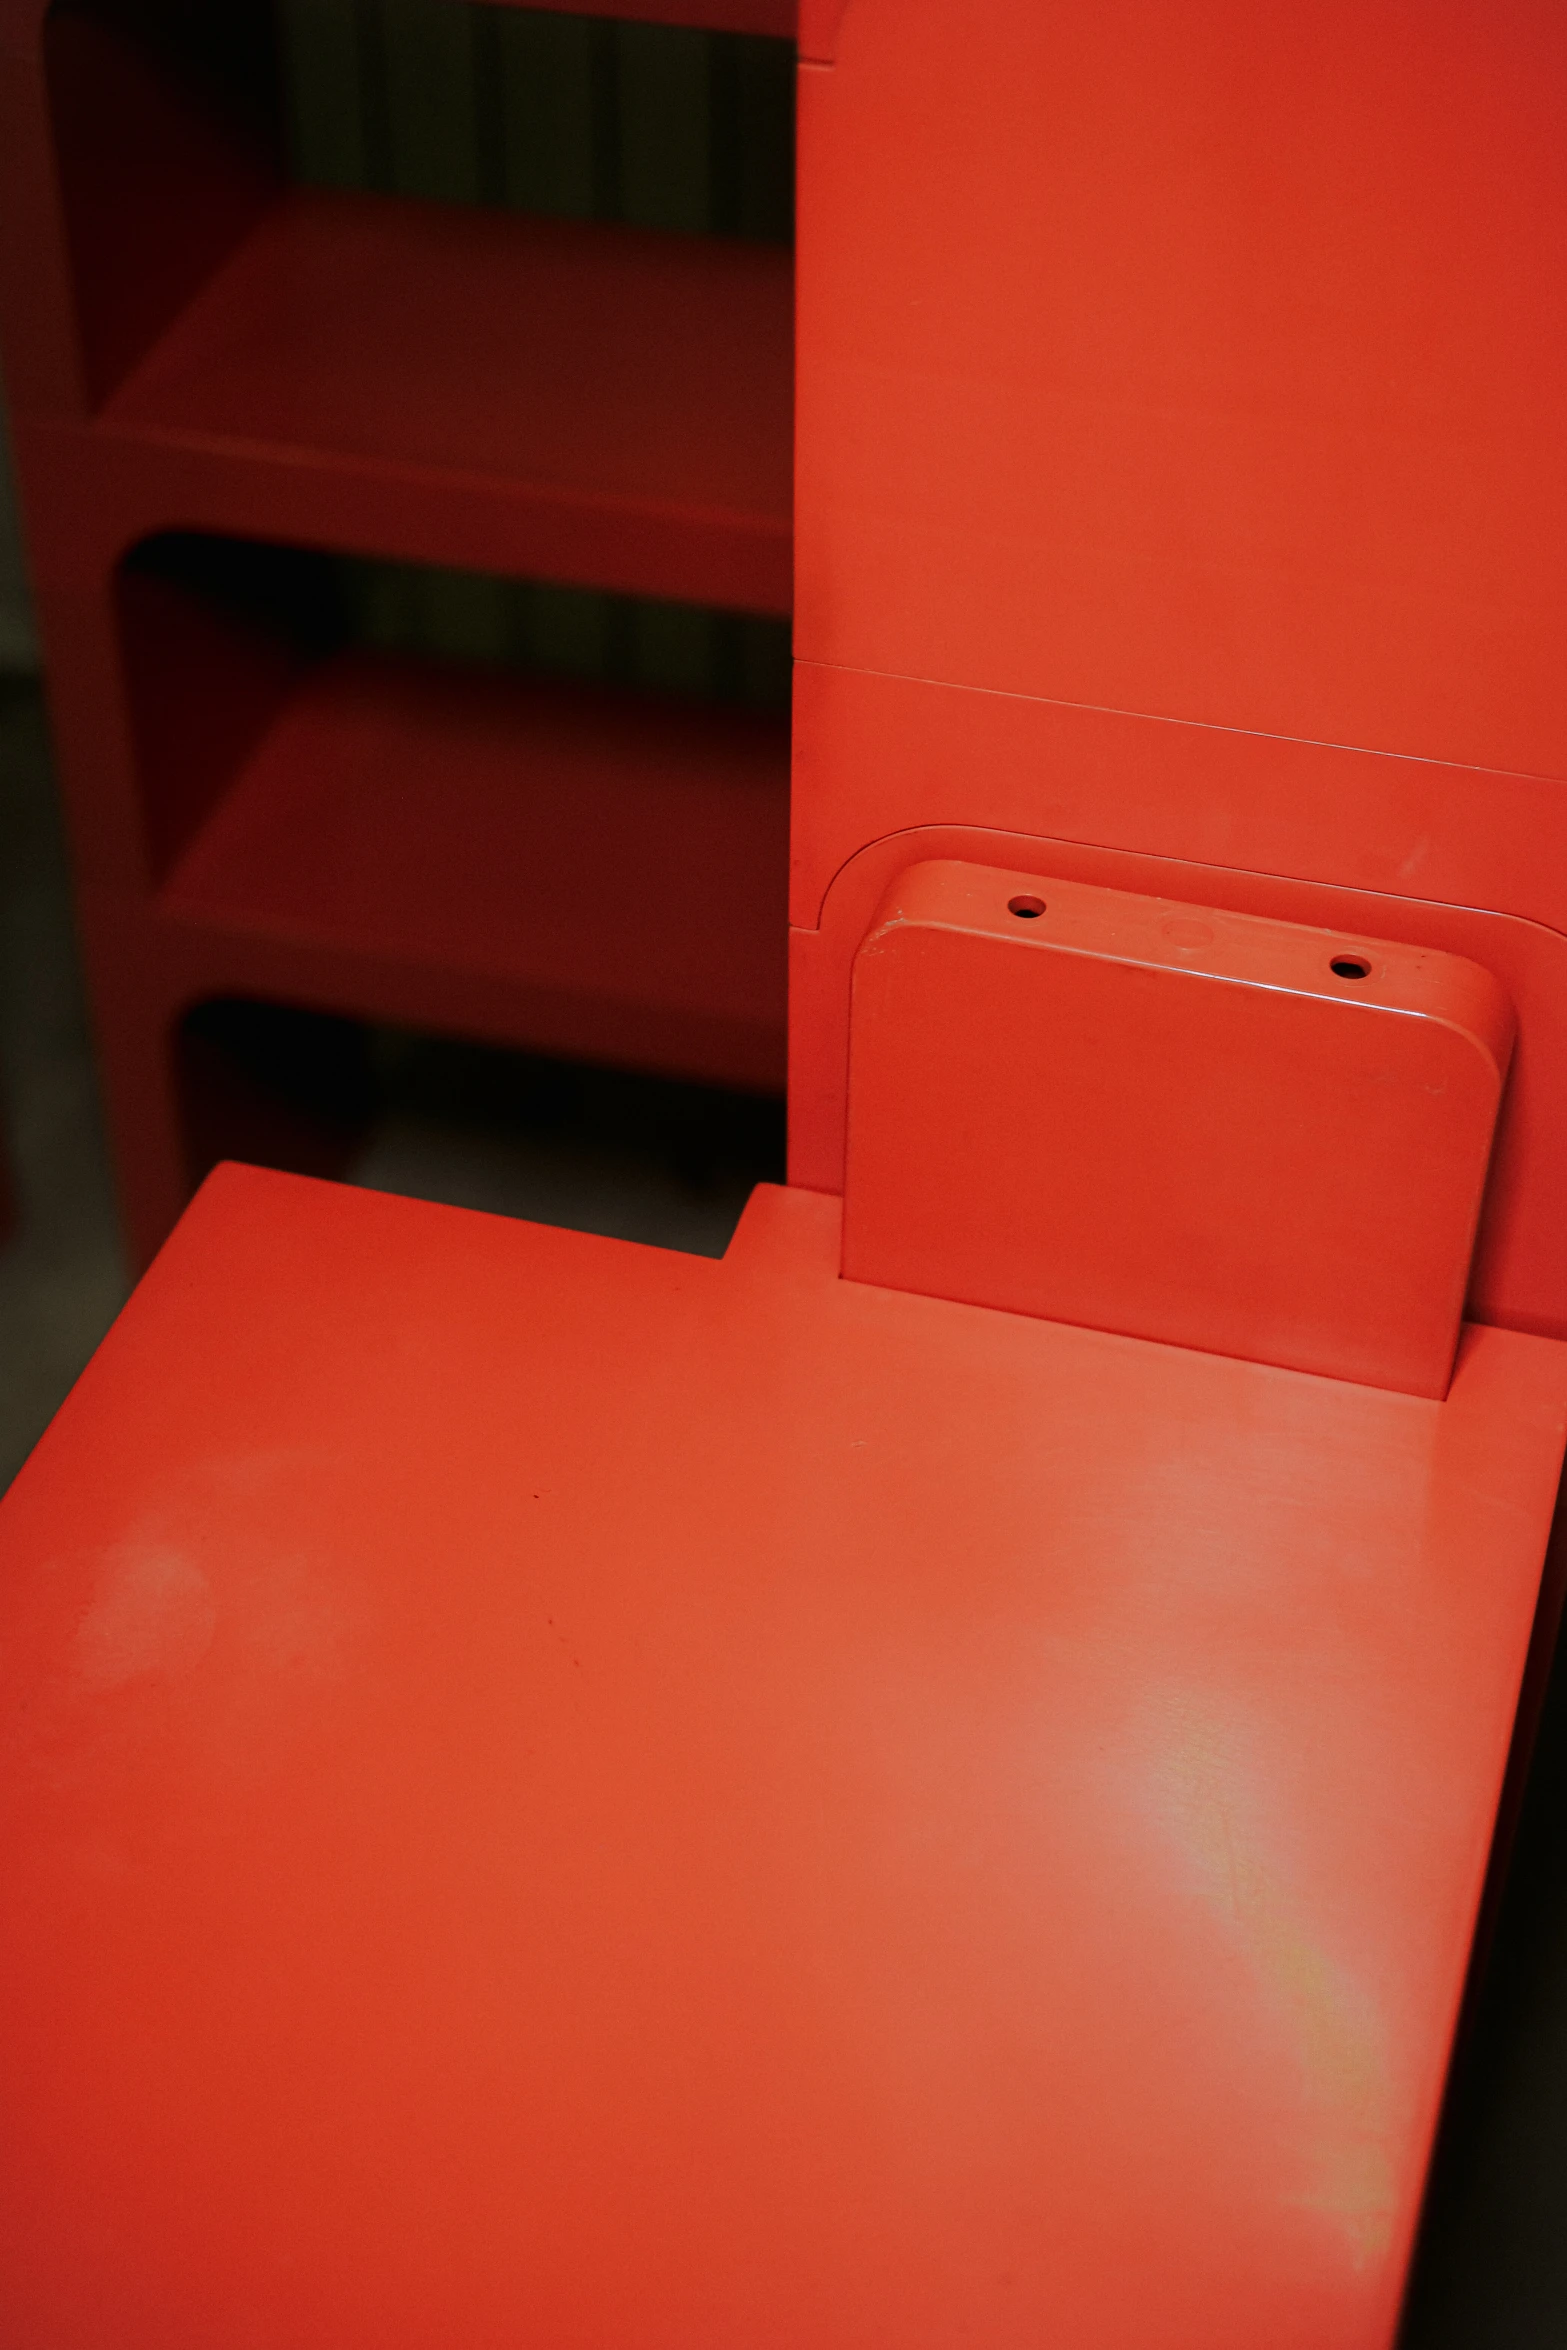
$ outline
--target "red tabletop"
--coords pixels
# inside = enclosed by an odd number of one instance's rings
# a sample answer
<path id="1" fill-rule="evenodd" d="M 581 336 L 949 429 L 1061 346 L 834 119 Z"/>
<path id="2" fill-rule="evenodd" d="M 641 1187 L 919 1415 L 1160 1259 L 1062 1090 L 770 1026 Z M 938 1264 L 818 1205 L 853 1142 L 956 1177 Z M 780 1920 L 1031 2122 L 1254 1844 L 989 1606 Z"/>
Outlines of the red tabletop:
<path id="1" fill-rule="evenodd" d="M 0 2339 L 64 2350 L 516 2350 L 856 2350 L 972 2342 L 991 2350 L 1366 2350 L 1390 2341 L 1492 1829 L 1567 1422 L 1567 1346 L 1473 1328 L 1445 1404 L 839 1280 L 836 1200 L 762 1190 L 723 1264 L 230 1168 L 211 1179 L 0 1511 L 0 1793 L 5 1922 L 0 1942 Z"/>

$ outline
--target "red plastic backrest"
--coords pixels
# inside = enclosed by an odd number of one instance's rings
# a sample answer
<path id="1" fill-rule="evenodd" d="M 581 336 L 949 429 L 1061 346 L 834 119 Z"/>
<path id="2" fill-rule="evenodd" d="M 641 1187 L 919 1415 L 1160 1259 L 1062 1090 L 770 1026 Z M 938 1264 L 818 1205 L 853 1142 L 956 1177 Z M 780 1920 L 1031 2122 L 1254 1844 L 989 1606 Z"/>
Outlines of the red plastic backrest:
<path id="1" fill-rule="evenodd" d="M 801 67 L 793 1104 L 797 1177 L 841 1183 L 843 988 L 816 981 L 833 881 L 867 848 L 1024 863 L 997 838 L 1038 842 L 1036 871 L 1068 849 L 1167 861 L 1142 887 L 1263 912 L 1279 885 L 1374 893 L 1410 910 L 1380 933 L 1449 946 L 1460 909 L 1567 931 L 1567 711 L 1558 684 L 1567 581 L 1567 488 L 1557 412 L 1567 369 L 1567 156 L 1558 133 L 1567 19 L 1540 0 L 1501 14 L 1474 0 L 1417 13 L 1391 0 L 1315 0 L 1284 12 L 1213 0 L 1173 13 L 1149 0 L 848 0 L 830 51 Z M 1506 1198 L 1488 1203 L 1486 1315 L 1567 1331 L 1567 1272 L 1542 1236 L 1556 1211 L 1567 1058 L 1555 1025 L 1516 990 L 1529 1098 L 1508 1132 Z M 964 853 L 904 837 L 918 830 L 972 836 Z"/>
<path id="2" fill-rule="evenodd" d="M 842 1270 L 855 1278 L 1430 1396 L 1444 1396 L 1452 1369 L 1480 1201 L 1513 1038 L 1512 1008 L 1490 975 L 1470 960 L 1390 942 L 949 860 L 911 866 L 889 888 L 854 963 Z"/>

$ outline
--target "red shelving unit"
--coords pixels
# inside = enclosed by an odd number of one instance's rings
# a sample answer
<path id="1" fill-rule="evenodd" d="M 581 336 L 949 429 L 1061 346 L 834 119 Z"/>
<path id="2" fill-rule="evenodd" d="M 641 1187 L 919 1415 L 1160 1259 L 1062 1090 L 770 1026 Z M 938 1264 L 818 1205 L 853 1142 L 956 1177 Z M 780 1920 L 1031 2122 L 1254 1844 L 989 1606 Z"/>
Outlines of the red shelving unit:
<path id="1" fill-rule="evenodd" d="M 304 190 L 277 202 L 103 407 L 99 429 L 123 464 L 148 453 L 314 467 L 316 495 L 330 501 L 340 473 L 393 493 L 404 477 L 482 491 L 504 513 L 515 567 L 605 586 L 784 614 L 790 604 L 792 261 L 782 248 Z M 444 542 L 483 559 L 460 529 Z"/>
<path id="2" fill-rule="evenodd" d="M 253 956 L 274 961 L 281 992 L 300 954 L 350 954 L 361 966 L 352 1009 L 396 1020 L 418 1003 L 428 1023 L 505 1038 L 521 1005 L 530 1042 L 565 1054 L 614 1058 L 636 1037 L 638 1059 L 736 1085 L 779 1090 L 785 1077 L 776 1015 L 785 980 L 788 748 L 780 729 L 756 718 L 349 655 L 324 664 L 287 703 L 155 896 L 153 920 L 190 940 L 243 936 Z"/>
<path id="3" fill-rule="evenodd" d="M 788 747 L 781 720 L 346 652 L 312 660 L 220 599 L 136 578 L 137 550 L 174 532 L 578 585 L 759 615 L 786 616 L 791 604 L 792 255 L 782 246 L 286 183 L 280 126 L 263 84 L 272 26 L 265 7 L 204 0 L 6 0 L 0 11 L 0 201 L 8 218 L 0 317 L 88 962 L 129 1239 L 138 1259 L 160 1244 L 200 1170 L 174 1064 L 179 1022 L 205 999 L 248 995 L 730 1084 L 782 1090 Z M 787 38 L 794 11 L 777 0 L 616 0 L 581 14 Z"/>

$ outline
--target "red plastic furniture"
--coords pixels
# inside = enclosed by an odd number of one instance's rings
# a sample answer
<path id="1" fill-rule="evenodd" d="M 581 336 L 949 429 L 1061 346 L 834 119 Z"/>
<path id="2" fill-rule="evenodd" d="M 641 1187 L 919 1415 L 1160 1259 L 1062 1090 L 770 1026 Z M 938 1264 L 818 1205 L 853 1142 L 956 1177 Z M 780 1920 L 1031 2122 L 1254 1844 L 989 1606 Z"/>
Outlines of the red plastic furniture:
<path id="1" fill-rule="evenodd" d="M 5 0 L 0 10 L 0 331 L 78 888 L 78 911 L 127 1237 L 145 1263 L 190 1196 L 190 1147 L 173 1044 L 183 1015 L 209 998 L 256 998 L 767 1091 L 784 1085 L 787 730 L 765 717 L 616 702 L 462 671 L 343 655 L 307 663 L 237 610 L 126 563 L 168 532 L 331 550 L 785 616 L 791 601 L 792 259 L 785 248 L 284 184 L 277 137 L 204 62 L 207 47 L 266 47 L 267 0 Z M 619 0 L 608 16 L 791 36 L 793 0 Z"/>
<path id="2" fill-rule="evenodd" d="M 854 959 L 842 1269 L 853 1278 L 1437 1397 L 1449 1388 L 1478 1216 L 1514 1040 L 1512 1009 L 1492 976 L 1460 957 L 1067 882 L 953 862 L 911 865 L 889 889 Z"/>
<path id="3" fill-rule="evenodd" d="M 807 0 L 802 19 L 790 1187 L 758 1191 L 722 1264 L 229 1167 L 208 1182 L 0 1511 L 0 1802 L 9 1918 L 0 1939 L 0 2336 L 73 2350 L 533 2343 L 671 2350 L 978 2342 L 990 2350 L 1389 2350 L 1474 1940 L 1562 1591 L 1548 1548 L 1567 1424 L 1567 1238 L 1557 1206 L 1567 1089 L 1558 423 L 1567 209 L 1556 134 L 1567 29 L 1546 9 L 1249 8 L 997 0 Z"/>

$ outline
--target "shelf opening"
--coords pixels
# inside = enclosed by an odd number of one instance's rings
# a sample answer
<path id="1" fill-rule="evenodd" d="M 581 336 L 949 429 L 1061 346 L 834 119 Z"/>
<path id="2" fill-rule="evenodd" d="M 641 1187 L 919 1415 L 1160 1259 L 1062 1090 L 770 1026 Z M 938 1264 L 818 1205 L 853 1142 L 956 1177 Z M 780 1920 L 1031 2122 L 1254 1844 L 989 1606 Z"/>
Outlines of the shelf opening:
<path id="1" fill-rule="evenodd" d="M 202 1003 L 183 1021 L 175 1047 L 192 1185 L 226 1157 L 421 1198 L 711 1256 L 721 1255 L 755 1184 L 784 1181 L 784 1112 L 778 1099 L 576 1063 L 341 1017 L 289 1004 L 230 998 Z"/>
<path id="2" fill-rule="evenodd" d="M 401 667 L 573 681 L 617 697 L 636 696 L 722 708 L 751 716 L 776 739 L 787 727 L 791 671 L 788 623 L 767 617 L 588 589 L 199 534 L 171 533 L 146 541 L 125 558 L 117 585 L 148 851 L 155 876 L 164 880 L 268 728 L 316 667 L 355 652 Z"/>
<path id="3" fill-rule="evenodd" d="M 769 36 L 790 13 L 776 5 L 736 5 L 730 30 L 623 17 L 462 4 L 462 0 L 283 0 L 278 19 L 288 170 L 297 182 L 701 234 L 739 235 L 787 244 L 793 236 L 793 41 Z"/>
<path id="4" fill-rule="evenodd" d="M 451 0 L 198 0 L 55 0 L 45 26 L 45 56 L 90 397 L 98 405 L 114 392 L 291 188 L 650 229 L 787 246 L 793 233 L 794 49 L 781 0 L 673 0 L 668 13 L 709 18 L 706 24 L 659 23 L 627 0 L 603 15 Z"/>
<path id="5" fill-rule="evenodd" d="M 139 784 L 159 916 L 257 976 L 249 985 L 557 1055 L 756 1091 L 782 1091 L 785 1062 L 789 753 L 787 625 L 754 616 L 234 540 L 178 535 L 147 542 L 124 565 L 117 588 Z"/>

